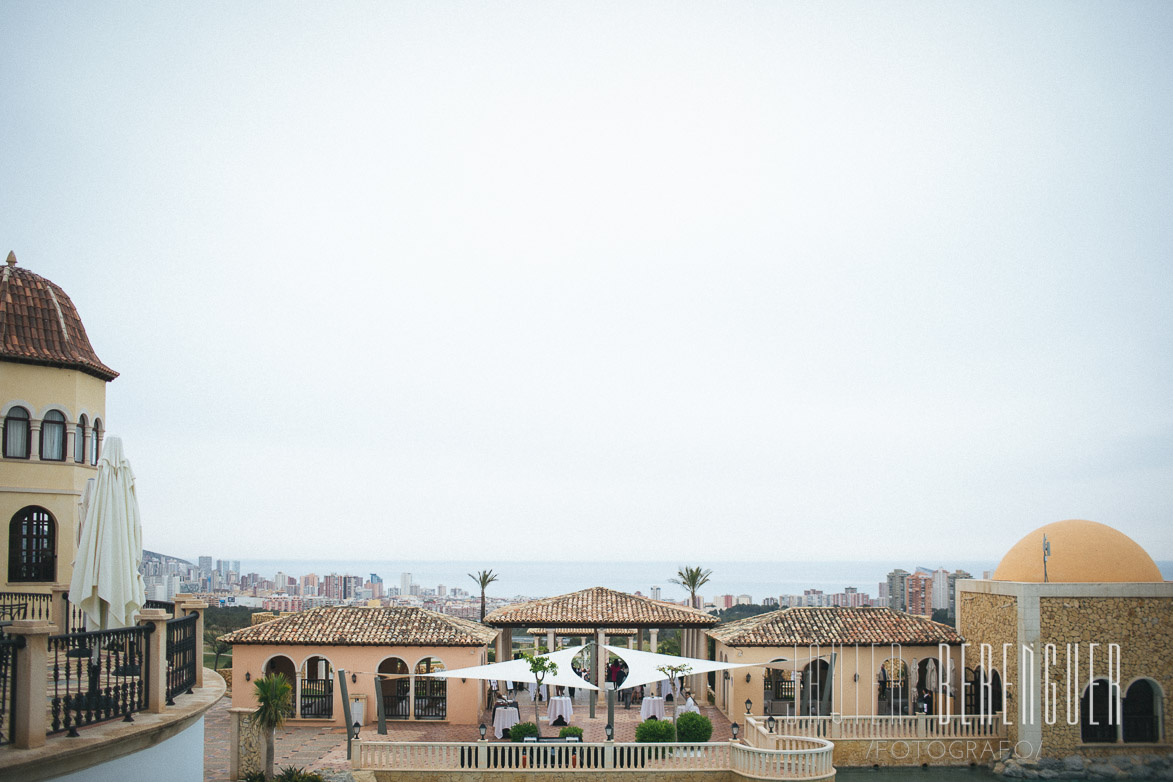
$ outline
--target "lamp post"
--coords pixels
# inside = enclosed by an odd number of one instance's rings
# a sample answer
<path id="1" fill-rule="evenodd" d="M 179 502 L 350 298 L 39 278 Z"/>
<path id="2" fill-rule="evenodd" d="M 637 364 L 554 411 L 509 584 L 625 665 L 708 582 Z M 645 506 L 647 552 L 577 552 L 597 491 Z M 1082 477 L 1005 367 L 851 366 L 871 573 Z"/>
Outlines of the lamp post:
<path id="1" fill-rule="evenodd" d="M 752 710 L 752 700 L 747 698 L 745 702 L 745 711 L 747 715 L 751 714 Z"/>
<path id="2" fill-rule="evenodd" d="M 614 728 L 612 724 L 608 723 L 604 728 L 606 736 L 606 740 L 609 742 L 613 740 Z"/>
<path id="3" fill-rule="evenodd" d="M 731 729 L 733 741 L 737 741 L 740 727 L 736 721 L 731 724 Z"/>
<path id="4" fill-rule="evenodd" d="M 480 723 L 478 727 L 479 734 L 480 736 L 480 740 L 484 741 L 486 736 L 487 731 L 487 727 L 484 723 Z"/>
<path id="5" fill-rule="evenodd" d="M 767 717 L 766 723 L 768 732 L 772 734 L 775 728 L 776 722 L 775 718 L 772 715 Z"/>

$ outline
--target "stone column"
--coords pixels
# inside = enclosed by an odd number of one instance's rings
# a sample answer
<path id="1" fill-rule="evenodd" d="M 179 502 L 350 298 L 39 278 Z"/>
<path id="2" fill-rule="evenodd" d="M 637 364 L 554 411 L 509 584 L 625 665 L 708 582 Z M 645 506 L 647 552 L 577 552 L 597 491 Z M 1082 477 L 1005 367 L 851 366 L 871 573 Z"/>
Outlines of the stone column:
<path id="1" fill-rule="evenodd" d="M 264 770 L 263 735 L 251 722 L 254 708 L 232 707 L 228 709 L 230 717 L 230 756 L 229 779 L 235 781 L 250 773 Z"/>
<path id="2" fill-rule="evenodd" d="M 41 747 L 46 743 L 47 717 L 45 698 L 47 683 L 47 640 L 54 627 L 49 622 L 38 620 L 13 620 L 6 633 L 11 636 L 24 636 L 26 646 L 16 652 L 16 689 L 13 713 L 9 724 L 15 749 L 27 749 Z"/>
<path id="3" fill-rule="evenodd" d="M 66 598 L 69 587 L 64 584 L 56 584 L 51 589 L 51 604 L 49 621 L 53 624 L 55 633 L 64 634 L 68 631 L 68 615 L 71 607 Z"/>
<path id="4" fill-rule="evenodd" d="M 148 711 L 152 713 L 161 713 L 165 711 L 167 682 L 166 633 L 166 622 L 172 615 L 162 609 L 143 609 L 139 614 L 139 623 L 153 625 L 153 632 L 149 635 L 147 646 L 149 676 L 147 682 Z"/>
<path id="5" fill-rule="evenodd" d="M 42 419 L 33 419 L 30 414 L 29 427 L 29 457 L 30 461 L 37 461 L 41 460 L 41 443 L 40 434 Z"/>
<path id="6" fill-rule="evenodd" d="M 195 687 L 200 688 L 204 687 L 204 612 L 209 605 L 190 596 L 185 596 L 184 609 L 187 614 L 197 614 L 195 630 L 195 668 L 196 676 Z"/>
<path id="7" fill-rule="evenodd" d="M 556 638 L 555 633 L 553 629 L 549 629 L 547 632 L 547 647 L 551 653 L 555 651 Z"/>
<path id="8" fill-rule="evenodd" d="M 658 635 L 659 629 L 654 628 L 649 631 L 650 652 L 654 653 L 658 652 Z"/>
<path id="9" fill-rule="evenodd" d="M 606 637 L 603 629 L 597 629 L 596 634 L 596 641 L 597 647 L 595 679 L 593 683 L 598 687 L 601 693 L 605 691 L 606 673 L 606 668 L 608 653 L 603 647 L 606 642 Z"/>

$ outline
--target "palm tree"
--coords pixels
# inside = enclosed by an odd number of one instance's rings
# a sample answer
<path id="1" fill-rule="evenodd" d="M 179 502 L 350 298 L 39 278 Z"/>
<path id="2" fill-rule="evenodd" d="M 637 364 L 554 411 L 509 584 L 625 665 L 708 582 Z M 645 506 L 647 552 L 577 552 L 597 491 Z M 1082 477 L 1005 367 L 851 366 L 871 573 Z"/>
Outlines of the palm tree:
<path id="1" fill-rule="evenodd" d="M 486 597 L 485 593 L 488 585 L 497 580 L 499 576 L 491 570 L 481 571 L 476 575 L 470 574 L 467 575 L 479 584 L 481 595 L 481 602 L 480 619 L 483 623 L 486 613 Z"/>
<path id="2" fill-rule="evenodd" d="M 699 567 L 688 567 L 682 566 L 678 569 L 677 578 L 672 578 L 668 581 L 685 587 L 690 592 L 690 607 L 697 607 L 697 592 L 708 581 L 713 571 Z"/>
<path id="3" fill-rule="evenodd" d="M 252 723 L 263 731 L 265 743 L 265 779 L 270 780 L 274 778 L 275 730 L 283 725 L 292 704 L 292 685 L 283 673 L 270 673 L 254 682 L 254 697 L 259 705 L 252 715 Z"/>

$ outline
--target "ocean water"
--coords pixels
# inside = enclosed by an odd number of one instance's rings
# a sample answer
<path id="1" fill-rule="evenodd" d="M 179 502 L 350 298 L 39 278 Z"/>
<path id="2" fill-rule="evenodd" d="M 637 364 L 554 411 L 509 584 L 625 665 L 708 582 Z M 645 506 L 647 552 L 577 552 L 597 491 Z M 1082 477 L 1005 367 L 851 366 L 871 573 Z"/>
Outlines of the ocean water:
<path id="1" fill-rule="evenodd" d="M 411 573 L 413 582 L 431 589 L 441 584 L 477 592 L 476 584 L 468 574 L 490 568 L 501 577 L 487 589 L 490 596 L 504 598 L 553 596 L 596 586 L 649 595 L 651 586 L 661 586 L 663 599 L 680 600 L 688 596 L 686 590 L 669 582 L 680 566 L 700 564 L 713 571 L 709 581 L 700 592 L 706 599 L 725 594 L 748 594 L 758 604 L 763 597 L 802 593 L 806 589 L 818 589 L 830 594 L 852 586 L 874 598 L 878 596 L 878 585 L 893 568 L 901 567 L 912 572 L 917 566 L 964 570 L 979 578 L 998 564 L 994 561 L 966 560 L 935 562 L 912 562 L 899 560 L 803 562 L 694 562 L 660 561 L 638 562 L 433 561 L 358 560 L 352 561 L 309 560 L 240 560 L 243 573 L 254 572 L 271 579 L 278 572 L 297 577 L 310 573 L 321 576 L 333 573 L 364 576 L 379 574 L 388 586 L 399 586 L 401 573 Z M 1166 579 L 1173 579 L 1173 562 L 1157 562 Z"/>

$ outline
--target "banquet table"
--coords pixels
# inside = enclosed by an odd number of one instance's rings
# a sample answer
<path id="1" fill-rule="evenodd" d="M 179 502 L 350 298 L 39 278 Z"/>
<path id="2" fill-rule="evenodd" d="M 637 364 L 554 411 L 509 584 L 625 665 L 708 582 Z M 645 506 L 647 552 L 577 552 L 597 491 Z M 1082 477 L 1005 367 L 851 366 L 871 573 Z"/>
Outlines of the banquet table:
<path id="1" fill-rule="evenodd" d="M 658 719 L 664 719 L 665 713 L 664 698 L 655 696 L 650 696 L 643 699 L 640 710 L 641 716 L 641 720 L 646 720 L 653 715 Z"/>
<path id="2" fill-rule="evenodd" d="M 568 724 L 573 716 L 573 707 L 571 699 L 567 696 L 559 696 L 551 698 L 548 702 L 547 711 L 548 720 L 553 723 L 560 715 Z"/>
<path id="3" fill-rule="evenodd" d="M 501 707 L 496 710 L 493 717 L 494 735 L 499 739 L 503 737 L 504 730 L 512 727 L 520 721 L 518 708 L 515 706 L 510 707 Z"/>

